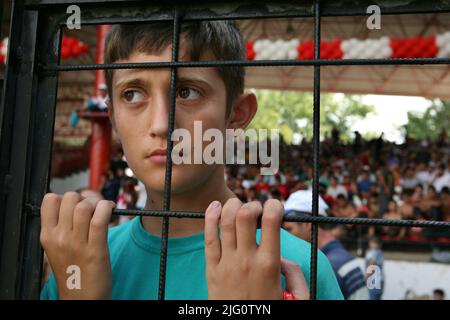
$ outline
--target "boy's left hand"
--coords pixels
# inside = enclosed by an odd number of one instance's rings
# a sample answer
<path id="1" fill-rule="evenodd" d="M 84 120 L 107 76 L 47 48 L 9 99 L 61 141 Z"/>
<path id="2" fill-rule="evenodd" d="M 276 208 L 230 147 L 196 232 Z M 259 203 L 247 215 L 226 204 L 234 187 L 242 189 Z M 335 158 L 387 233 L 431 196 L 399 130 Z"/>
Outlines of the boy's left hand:
<path id="1" fill-rule="evenodd" d="M 205 222 L 205 239 L 206 273 L 209 299 L 252 299 L 256 300 L 275 299 L 279 300 L 282 296 L 281 276 L 280 240 L 280 229 L 284 210 L 282 204 L 276 200 L 266 200 L 264 207 L 257 201 L 243 204 L 236 197 L 228 200 L 222 208 L 220 202 L 215 201 L 206 209 Z M 261 216 L 261 240 L 259 246 L 256 241 L 256 233 L 258 220 Z M 219 236 L 219 222 L 221 233 L 221 240 Z M 295 279 L 292 283 L 298 283 Z"/>

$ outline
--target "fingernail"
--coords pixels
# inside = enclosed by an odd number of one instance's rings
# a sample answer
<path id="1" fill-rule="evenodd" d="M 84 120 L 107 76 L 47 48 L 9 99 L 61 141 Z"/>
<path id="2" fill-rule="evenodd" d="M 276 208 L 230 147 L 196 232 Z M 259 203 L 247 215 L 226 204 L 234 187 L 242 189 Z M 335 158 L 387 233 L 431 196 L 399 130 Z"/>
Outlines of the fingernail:
<path id="1" fill-rule="evenodd" d="M 222 204 L 218 201 L 216 200 L 212 202 L 209 206 L 207 210 L 210 209 L 215 209 L 220 207 L 221 205 Z"/>

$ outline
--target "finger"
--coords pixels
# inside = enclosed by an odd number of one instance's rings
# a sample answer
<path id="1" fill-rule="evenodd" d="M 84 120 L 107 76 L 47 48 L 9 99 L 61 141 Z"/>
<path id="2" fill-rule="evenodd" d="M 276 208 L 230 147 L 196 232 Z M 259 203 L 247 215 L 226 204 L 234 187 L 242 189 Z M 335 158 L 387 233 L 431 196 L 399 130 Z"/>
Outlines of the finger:
<path id="1" fill-rule="evenodd" d="M 236 223 L 237 249 L 239 250 L 248 251 L 257 249 L 256 236 L 256 232 L 258 219 L 262 214 L 263 207 L 259 201 L 253 201 L 243 205 L 237 212 Z"/>
<path id="2" fill-rule="evenodd" d="M 90 222 L 88 243 L 97 246 L 102 249 L 107 245 L 108 225 L 111 219 L 112 211 L 115 206 L 114 202 L 106 200 L 102 200 L 98 202 L 91 220 Z"/>
<path id="3" fill-rule="evenodd" d="M 44 197 L 41 206 L 40 215 L 41 213 L 41 229 L 48 229 L 56 227 L 58 223 L 58 217 L 60 209 L 62 198 L 61 196 L 53 193 L 47 193 Z"/>
<path id="4" fill-rule="evenodd" d="M 73 231 L 76 237 L 82 241 L 88 242 L 89 231 L 90 227 L 90 223 L 97 205 L 100 200 L 92 197 L 86 198 L 79 202 L 75 207 L 73 221 Z"/>
<path id="5" fill-rule="evenodd" d="M 262 222 L 261 235 L 261 239 L 259 248 L 264 251 L 275 257 L 280 257 L 280 231 L 284 210 L 283 206 L 278 200 L 270 199 L 265 202 L 263 210 Z"/>
<path id="6" fill-rule="evenodd" d="M 220 260 L 221 254 L 221 243 L 218 230 L 222 207 L 220 201 L 213 201 L 208 207 L 205 213 L 205 254 L 207 266 L 213 266 L 218 264 Z"/>
<path id="7" fill-rule="evenodd" d="M 58 226 L 59 227 L 67 232 L 71 231 L 73 227 L 73 217 L 75 206 L 80 202 L 82 198 L 78 193 L 74 192 L 68 192 L 63 195 L 59 213 Z"/>
<path id="8" fill-rule="evenodd" d="M 303 300 L 309 300 L 309 291 L 304 274 L 300 266 L 293 262 L 283 258 L 281 258 L 281 273 L 285 276 L 286 282 L 287 290 L 294 294 L 298 299 Z"/>
<path id="9" fill-rule="evenodd" d="M 242 202 L 237 198 L 232 198 L 227 201 L 223 207 L 220 220 L 221 243 L 222 247 L 222 255 L 231 250 L 235 250 L 237 246 L 236 239 L 236 216 L 239 209 L 242 205 Z"/>

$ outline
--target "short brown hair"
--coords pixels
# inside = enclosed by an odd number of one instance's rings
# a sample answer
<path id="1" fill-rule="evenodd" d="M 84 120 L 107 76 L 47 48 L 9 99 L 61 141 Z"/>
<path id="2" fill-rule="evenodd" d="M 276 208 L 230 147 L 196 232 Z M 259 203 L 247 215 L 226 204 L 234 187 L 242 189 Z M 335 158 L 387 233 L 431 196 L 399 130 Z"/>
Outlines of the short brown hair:
<path id="1" fill-rule="evenodd" d="M 245 60 L 246 56 L 244 41 L 237 25 L 234 21 L 188 21 L 182 23 L 180 29 L 180 43 L 186 46 L 190 61 L 198 61 L 208 53 L 212 54 L 216 60 Z M 108 64 L 127 59 L 135 51 L 154 54 L 159 54 L 172 43 L 173 23 L 169 22 L 155 22 L 143 24 L 119 24 L 112 27 L 106 38 L 105 47 L 104 63 Z M 216 67 L 225 84 L 227 101 L 227 111 L 229 111 L 236 98 L 243 93 L 244 88 L 245 68 L 240 66 Z M 113 70 L 105 70 L 105 74 L 109 95 L 112 101 L 112 84 Z"/>

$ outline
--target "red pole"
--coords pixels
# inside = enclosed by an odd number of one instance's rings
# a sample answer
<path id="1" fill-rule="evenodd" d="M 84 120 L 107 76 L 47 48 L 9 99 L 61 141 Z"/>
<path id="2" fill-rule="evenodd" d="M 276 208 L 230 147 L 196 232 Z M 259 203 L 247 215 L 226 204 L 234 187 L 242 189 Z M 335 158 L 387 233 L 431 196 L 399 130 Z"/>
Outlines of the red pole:
<path id="1" fill-rule="evenodd" d="M 90 151 L 90 188 L 96 190 L 100 190 L 102 177 L 105 173 L 110 163 L 111 149 L 111 125 L 106 113 L 102 113 L 101 115 L 89 117 L 92 123 L 92 129 Z M 104 25 L 99 25 L 97 29 L 96 63 L 98 64 L 103 63 L 104 47 L 105 38 L 110 26 Z M 94 93 L 96 97 L 100 94 L 99 85 L 105 81 L 104 73 L 103 70 L 95 70 L 95 84 Z"/>
<path id="2" fill-rule="evenodd" d="M 97 31 L 96 54 L 96 63 L 99 64 L 103 63 L 104 53 L 104 44 L 106 37 L 106 35 L 109 30 L 111 26 L 107 25 L 101 25 L 97 26 Z M 102 69 L 98 69 L 96 70 L 95 71 L 95 82 L 94 95 L 97 96 L 100 94 L 99 86 L 100 84 L 105 82 L 104 72 Z"/>
<path id="3" fill-rule="evenodd" d="M 90 188 L 96 190 L 100 191 L 102 179 L 102 177 L 105 173 L 109 165 L 111 156 L 111 127 L 109 119 L 105 117 L 91 118 L 92 124 L 92 128 L 90 150 Z"/>

